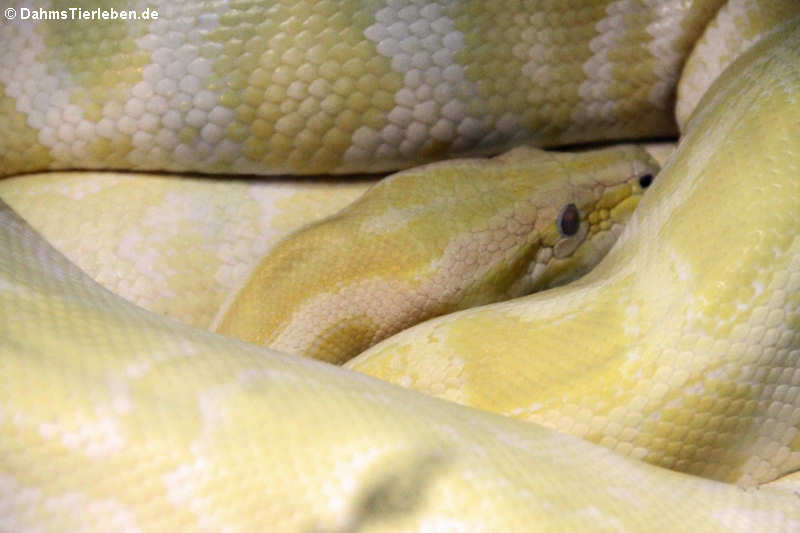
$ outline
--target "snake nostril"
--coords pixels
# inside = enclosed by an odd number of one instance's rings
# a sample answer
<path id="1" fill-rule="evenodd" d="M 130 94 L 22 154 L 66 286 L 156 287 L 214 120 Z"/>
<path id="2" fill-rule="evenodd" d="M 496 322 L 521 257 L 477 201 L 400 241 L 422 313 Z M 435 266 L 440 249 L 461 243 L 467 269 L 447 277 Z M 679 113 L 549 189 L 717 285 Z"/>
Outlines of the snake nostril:
<path id="1" fill-rule="evenodd" d="M 641 187 L 644 188 L 648 188 L 652 183 L 653 179 L 653 175 L 651 174 L 647 174 L 640 176 L 638 180 Z"/>

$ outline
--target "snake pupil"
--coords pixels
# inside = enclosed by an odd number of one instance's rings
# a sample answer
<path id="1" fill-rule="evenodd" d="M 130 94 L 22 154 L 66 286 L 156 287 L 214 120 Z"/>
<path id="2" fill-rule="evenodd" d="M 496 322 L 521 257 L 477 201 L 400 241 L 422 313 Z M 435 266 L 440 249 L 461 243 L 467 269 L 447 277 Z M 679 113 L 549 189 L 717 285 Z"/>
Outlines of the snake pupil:
<path id="1" fill-rule="evenodd" d="M 646 174 L 640 177 L 639 178 L 639 183 L 642 188 L 646 188 L 650 186 L 652 183 L 653 179 L 653 175 L 651 174 Z"/>
<path id="2" fill-rule="evenodd" d="M 571 236 L 576 234 L 580 226 L 580 214 L 575 204 L 570 203 L 562 209 L 557 221 L 558 229 L 563 236 Z"/>

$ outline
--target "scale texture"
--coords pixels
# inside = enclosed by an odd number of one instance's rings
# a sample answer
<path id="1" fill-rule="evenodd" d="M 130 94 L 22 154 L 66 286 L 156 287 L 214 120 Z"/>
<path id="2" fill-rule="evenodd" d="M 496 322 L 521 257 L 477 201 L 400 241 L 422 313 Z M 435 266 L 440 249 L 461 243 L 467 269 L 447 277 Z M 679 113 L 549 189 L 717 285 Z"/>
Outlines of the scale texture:
<path id="1" fill-rule="evenodd" d="M 799 76 L 795 39 L 772 49 L 774 56 L 750 57 L 749 69 L 736 69 L 726 76 L 729 85 L 704 103 L 709 107 L 694 118 L 677 154 L 662 172 L 612 253 L 591 273 L 566 289 L 444 317 L 398 335 L 353 360 L 349 367 L 463 404 L 545 424 L 662 466 L 725 481 L 752 484 L 769 481 L 800 468 L 800 382 L 798 341 L 800 320 L 800 239 L 797 230 L 800 207 L 800 135 L 796 101 Z M 768 81 L 758 77 L 771 68 L 781 73 Z M 725 241 L 723 253 L 708 244 Z M 734 153 L 736 146 L 749 146 L 743 154 Z M 729 112 L 715 114 L 722 104 Z"/>
<path id="2" fill-rule="evenodd" d="M 158 20 L 121 21 L 3 20 L 0 27 L 0 221 L 0 532 L 299 531 L 316 533 L 470 531 L 799 531 L 800 523 L 800 6 L 794 1 L 589 0 L 527 2 L 299 1 L 100 2 L 110 8 L 159 11 Z M 247 282 L 265 260 L 308 232 L 356 210 L 393 184 L 417 183 L 396 191 L 401 208 L 376 219 L 402 226 L 426 181 L 448 204 L 447 185 L 463 170 L 506 165 L 525 153 L 553 161 L 573 159 L 520 148 L 490 162 L 452 161 L 396 174 L 361 195 L 373 182 L 347 174 L 394 170 L 444 158 L 498 153 L 522 144 L 542 146 L 683 135 L 606 257 L 581 280 L 535 295 L 441 316 L 388 338 L 340 367 L 208 331 L 252 288 L 266 310 L 286 303 Z M 464 230 L 455 222 L 428 226 L 419 243 L 433 247 Z M 581 180 L 604 172 L 592 164 L 553 188 L 578 198 Z M 499 195 L 483 203 L 482 224 L 516 200 Z M 48 17 L 74 5 L 54 0 L 43 11 L 18 1 L 8 5 Z M 558 194 L 547 202 L 547 235 L 566 200 Z M 247 175 L 330 174 L 337 178 L 252 178 Z M 394 260 L 379 274 L 391 281 Z M 323 260 L 315 278 L 329 276 Z"/>
<path id="3" fill-rule="evenodd" d="M 523 3 L 460 1 L 431 2 L 310 0 L 285 2 L 163 2 L 157 20 L 89 22 L 19 21 L 0 26 L 5 51 L 0 57 L 0 108 L 4 116 L 0 164 L 6 174 L 43 169 L 83 168 L 263 173 L 321 173 L 393 169 L 450 155 L 496 152 L 505 146 L 527 142 L 550 145 L 676 133 L 672 110 L 675 88 L 685 56 L 721 2 L 608 1 Z M 124 7 L 139 10 L 154 3 L 131 1 Z"/>

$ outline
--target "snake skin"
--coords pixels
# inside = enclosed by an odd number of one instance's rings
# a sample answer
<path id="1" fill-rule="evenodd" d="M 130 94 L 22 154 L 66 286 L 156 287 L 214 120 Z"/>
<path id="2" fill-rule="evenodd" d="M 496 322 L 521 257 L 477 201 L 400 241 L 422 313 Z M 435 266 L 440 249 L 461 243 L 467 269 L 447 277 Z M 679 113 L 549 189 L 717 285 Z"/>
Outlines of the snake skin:
<path id="1" fill-rule="evenodd" d="M 107 2 L 117 9 L 158 9 L 157 21 L 2 21 L 0 38 L 0 173 L 9 177 L 0 182 L 0 531 L 306 531 L 800 531 L 800 241 L 797 236 L 800 207 L 800 7 L 796 2 L 608 0 L 568 2 L 324 2 Z M 370 182 L 234 178 L 228 174 L 334 174 L 389 170 L 447 157 L 496 153 L 527 142 L 542 146 L 673 135 L 684 134 L 611 251 L 586 278 L 538 295 L 443 316 L 389 338 L 341 368 L 206 331 L 212 317 L 282 237 L 338 211 L 362 193 Z M 220 178 L 60 172 L 75 168 L 226 174 Z M 74 5 L 54 0 L 42 15 Z M 38 6 L 12 1 L 18 13 Z"/>
<path id="2" fill-rule="evenodd" d="M 0 26 L 0 39 L 7 44 L 0 60 L 3 152 L 0 165 L 6 174 L 45 169 L 82 168 L 297 174 L 385 170 L 446 156 L 496 152 L 506 146 L 531 142 L 544 146 L 610 139 L 667 136 L 677 132 L 672 114 L 676 82 L 687 53 L 722 1 L 587 1 L 565 9 L 561 2 L 545 2 L 536 7 L 494 2 L 344 2 L 312 0 L 294 2 L 184 2 L 162 3 L 155 21 L 84 23 L 81 33 L 63 21 L 21 21 Z M 153 3 L 132 1 L 124 7 L 141 10 Z"/>

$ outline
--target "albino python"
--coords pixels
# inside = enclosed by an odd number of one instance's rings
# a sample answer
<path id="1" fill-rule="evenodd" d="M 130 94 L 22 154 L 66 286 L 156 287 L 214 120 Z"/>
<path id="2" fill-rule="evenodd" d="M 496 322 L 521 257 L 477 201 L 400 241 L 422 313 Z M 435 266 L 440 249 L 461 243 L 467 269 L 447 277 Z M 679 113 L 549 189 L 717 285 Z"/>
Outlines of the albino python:
<path id="1" fill-rule="evenodd" d="M 158 12 L 157 20 L 55 20 L 82 2 L 37 6 L 14 2 L 0 29 L 0 183 L 0 531 L 360 531 L 799 531 L 800 519 L 800 4 L 787 1 L 404 2 L 131 2 L 114 8 Z M 175 176 L 166 173 L 316 174 L 384 171 L 444 157 L 491 154 L 529 142 L 541 146 L 676 135 L 679 123 L 683 136 L 609 252 L 589 274 L 567 285 L 522 298 L 442 316 L 388 338 L 340 367 L 211 332 L 253 291 L 269 309 L 271 284 L 250 284 L 274 255 L 310 230 L 293 231 L 344 208 L 369 186 L 364 180 Z M 366 225 L 399 234 L 414 214 L 415 197 L 470 182 L 451 169 L 504 167 L 525 154 L 551 162 L 574 158 L 521 149 L 487 163 L 445 162 L 388 178 L 328 222 L 348 213 L 391 183 L 408 183 L 408 199 Z M 575 168 L 567 166 L 537 237 L 565 228 L 589 234 L 590 213 L 602 200 L 578 208 Z M 442 223 L 399 245 L 409 250 L 416 239 L 444 240 L 438 255 L 470 226 Z M 631 147 L 622 150 L 643 159 L 621 177 L 629 191 L 653 162 Z M 499 195 L 484 205 L 500 214 L 518 200 Z M 160 175 L 88 172 L 92 169 L 160 171 Z M 594 165 L 579 175 L 605 175 Z"/>

